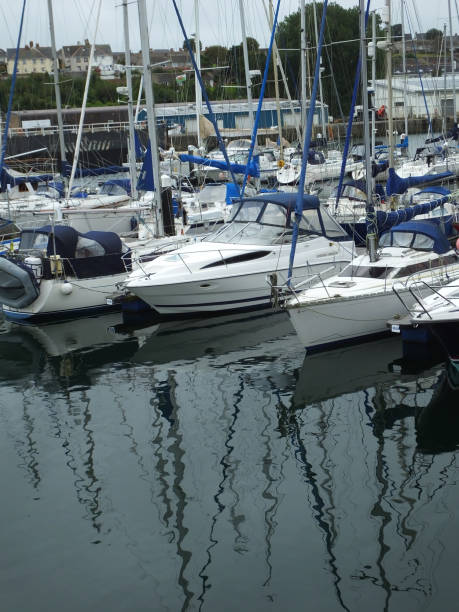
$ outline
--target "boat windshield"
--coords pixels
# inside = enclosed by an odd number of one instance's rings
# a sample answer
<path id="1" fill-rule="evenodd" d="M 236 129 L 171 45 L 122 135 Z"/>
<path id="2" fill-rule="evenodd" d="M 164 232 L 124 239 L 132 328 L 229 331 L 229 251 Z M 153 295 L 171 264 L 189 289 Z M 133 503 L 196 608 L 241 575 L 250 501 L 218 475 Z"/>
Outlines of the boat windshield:
<path id="1" fill-rule="evenodd" d="M 392 231 L 383 233 L 380 237 L 379 243 L 380 247 L 395 247 L 408 248 L 410 247 L 415 249 L 431 251 L 434 247 L 434 239 L 431 237 L 421 233 L 406 231 Z"/>
<path id="2" fill-rule="evenodd" d="M 206 241 L 232 243 L 259 244 L 271 244 L 290 243 L 292 239 L 292 227 L 287 207 L 271 202 L 265 202 L 261 200 L 245 200 L 238 208 L 231 222 L 224 227 L 218 232 L 206 238 Z M 325 210 L 311 209 L 305 209 L 299 225 L 298 239 L 303 240 L 312 236 L 323 235 L 323 226 L 327 236 L 336 238 L 346 236 L 344 231 Z"/>
<path id="3" fill-rule="evenodd" d="M 101 194 L 108 195 L 126 195 L 126 189 L 120 185 L 119 185 L 115 183 L 106 183 L 101 186 L 99 193 Z"/>

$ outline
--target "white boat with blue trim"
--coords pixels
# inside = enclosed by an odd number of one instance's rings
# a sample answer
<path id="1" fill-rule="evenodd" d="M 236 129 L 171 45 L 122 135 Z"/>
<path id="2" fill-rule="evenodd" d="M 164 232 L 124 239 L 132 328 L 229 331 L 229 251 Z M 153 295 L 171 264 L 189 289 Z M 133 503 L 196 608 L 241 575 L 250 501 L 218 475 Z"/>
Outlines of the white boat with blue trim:
<path id="1" fill-rule="evenodd" d="M 233 204 L 234 216 L 230 222 L 201 241 L 181 248 L 174 252 L 157 258 L 133 271 L 124 285 L 126 291 L 134 293 L 161 314 L 195 314 L 256 308 L 269 306 L 272 293 L 266 278 L 274 273 L 279 283 L 287 280 L 292 238 L 294 211 L 297 197 L 297 193 L 264 193 Z M 343 268 L 355 255 L 354 244 L 348 235 L 320 204 L 317 196 L 303 195 L 303 204 L 293 276 L 296 282 L 319 273 L 331 274 Z"/>

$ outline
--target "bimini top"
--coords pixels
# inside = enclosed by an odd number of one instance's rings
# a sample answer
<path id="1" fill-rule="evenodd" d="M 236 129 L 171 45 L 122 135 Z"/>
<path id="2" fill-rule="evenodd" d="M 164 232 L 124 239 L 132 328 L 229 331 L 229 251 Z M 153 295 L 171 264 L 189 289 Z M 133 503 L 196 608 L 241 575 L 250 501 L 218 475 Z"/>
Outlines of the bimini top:
<path id="1" fill-rule="evenodd" d="M 427 251 L 432 251 L 438 254 L 446 253 L 451 247 L 437 220 L 421 220 L 417 221 L 409 221 L 395 226 L 381 235 L 379 243 L 381 247 L 397 247 L 410 248 Z"/>
<path id="2" fill-rule="evenodd" d="M 275 193 L 265 193 L 248 198 L 243 198 L 242 201 L 249 200 L 254 200 L 274 203 L 285 207 L 292 210 L 296 208 L 297 192 L 277 192 Z M 320 208 L 320 202 L 318 196 L 305 194 L 303 196 L 303 210 L 314 209 Z"/>

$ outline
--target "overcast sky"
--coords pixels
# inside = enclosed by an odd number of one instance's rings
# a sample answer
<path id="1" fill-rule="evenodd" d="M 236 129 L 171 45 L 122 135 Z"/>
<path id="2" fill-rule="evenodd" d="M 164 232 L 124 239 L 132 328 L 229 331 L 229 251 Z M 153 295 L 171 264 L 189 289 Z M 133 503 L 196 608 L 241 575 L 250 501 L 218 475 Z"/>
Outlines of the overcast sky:
<path id="1" fill-rule="evenodd" d="M 226 46 L 241 43 L 241 30 L 239 12 L 239 0 L 200 0 L 200 35 L 203 48 L 215 44 Z M 64 44 L 74 44 L 85 39 L 93 40 L 98 0 L 53 0 L 56 41 L 58 49 Z M 150 48 L 178 48 L 182 46 L 183 38 L 171 0 L 146 0 L 150 32 Z M 448 22 L 448 0 L 406 0 L 408 15 L 405 19 L 406 32 L 416 32 L 425 31 L 433 27 L 440 29 Z M 109 43 L 114 51 L 123 51 L 124 47 L 121 0 L 102 0 L 101 16 L 97 36 L 97 43 Z M 50 46 L 47 0 L 28 0 L 26 10 L 21 46 L 32 40 L 43 46 Z M 16 47 L 22 0 L 0 0 L 0 48 Z M 252 36 L 258 40 L 261 46 L 267 46 L 269 39 L 269 31 L 263 7 L 263 0 L 244 0 L 247 36 Z M 194 9 L 194 0 L 177 0 L 188 36 L 195 32 Z M 130 35 L 131 48 L 134 52 L 140 50 L 140 41 L 138 33 L 138 15 L 136 3 L 129 0 Z M 280 19 L 299 8 L 299 0 L 281 0 Z M 393 0 L 392 23 L 400 22 L 400 0 Z M 456 33 L 459 29 L 456 8 L 458 0 L 451 0 L 453 28 Z M 354 0 L 337 0 L 337 3 L 346 8 L 359 4 Z M 370 8 L 380 10 L 384 4 L 384 0 L 373 0 Z"/>

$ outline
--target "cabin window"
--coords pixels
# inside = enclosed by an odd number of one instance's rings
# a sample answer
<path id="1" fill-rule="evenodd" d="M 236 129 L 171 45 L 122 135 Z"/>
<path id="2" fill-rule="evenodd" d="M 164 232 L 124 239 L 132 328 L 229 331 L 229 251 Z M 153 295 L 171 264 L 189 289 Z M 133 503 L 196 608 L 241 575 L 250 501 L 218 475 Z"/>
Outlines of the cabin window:
<path id="1" fill-rule="evenodd" d="M 286 209 L 276 204 L 268 203 L 261 219 L 261 223 L 285 227 L 286 225 Z"/>
<path id="2" fill-rule="evenodd" d="M 413 242 L 413 248 L 423 250 L 431 250 L 433 249 L 434 241 L 433 239 L 425 235 L 421 234 L 416 234 L 415 238 Z"/>
<path id="3" fill-rule="evenodd" d="M 78 239 L 75 251 L 75 258 L 82 258 L 102 256 L 105 255 L 105 249 L 97 242 L 91 239 L 80 236 Z"/>
<path id="4" fill-rule="evenodd" d="M 322 226 L 321 228 L 318 212 L 316 209 L 312 209 L 308 210 L 304 210 L 302 216 L 301 220 L 299 224 L 299 234 L 310 233 L 315 233 L 322 234 Z"/>
<path id="5" fill-rule="evenodd" d="M 246 201 L 242 203 L 242 204 L 236 215 L 235 220 L 242 222 L 252 221 L 256 221 L 265 202 L 257 201 Z"/>
<path id="6" fill-rule="evenodd" d="M 261 258 L 269 255 L 270 251 L 259 251 L 257 252 L 253 252 L 245 253 L 225 258 L 212 263 L 205 266 L 201 269 L 205 269 L 225 265 L 245 262 Z"/>
<path id="7" fill-rule="evenodd" d="M 36 233 L 32 232 L 23 232 L 21 236 L 20 250 L 33 250 L 46 251 L 48 244 L 48 234 L 39 232 Z"/>
<path id="8" fill-rule="evenodd" d="M 392 232 L 392 247 L 410 247 L 413 237 L 413 233 L 403 232 Z"/>

